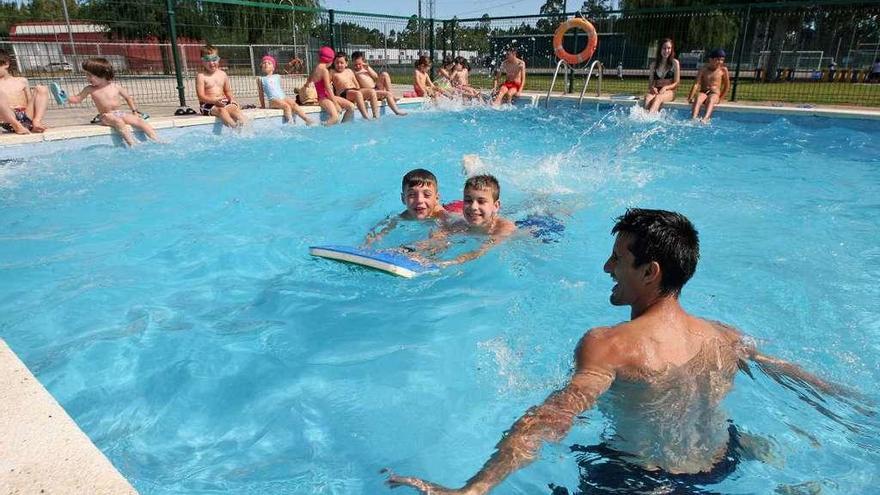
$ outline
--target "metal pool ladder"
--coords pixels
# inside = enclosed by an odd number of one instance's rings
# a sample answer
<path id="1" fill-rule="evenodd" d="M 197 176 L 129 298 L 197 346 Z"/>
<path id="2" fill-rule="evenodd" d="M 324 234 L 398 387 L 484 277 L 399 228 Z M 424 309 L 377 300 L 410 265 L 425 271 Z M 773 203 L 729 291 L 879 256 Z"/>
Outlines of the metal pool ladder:
<path id="1" fill-rule="evenodd" d="M 586 92 L 588 85 L 593 74 L 598 66 L 598 78 L 597 91 L 596 95 L 600 97 L 604 69 L 604 65 L 598 60 L 594 60 L 584 71 L 586 79 L 577 104 L 580 106 Z M 570 69 L 575 72 L 577 72 L 568 63 L 563 60 L 559 60 L 546 96 L 545 102 L 545 106 L 549 106 L 550 97 L 560 70 L 564 65 L 566 69 Z"/>

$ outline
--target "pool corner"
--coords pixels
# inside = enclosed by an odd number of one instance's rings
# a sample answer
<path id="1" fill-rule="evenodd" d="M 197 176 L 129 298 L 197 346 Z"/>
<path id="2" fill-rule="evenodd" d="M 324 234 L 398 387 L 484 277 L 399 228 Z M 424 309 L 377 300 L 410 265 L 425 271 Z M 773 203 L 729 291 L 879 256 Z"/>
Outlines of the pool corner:
<path id="1" fill-rule="evenodd" d="M 137 494 L 137 492 L 104 455 L 89 439 L 2 339 L 0 339 L 0 485 L 5 493 L 104 494 Z"/>

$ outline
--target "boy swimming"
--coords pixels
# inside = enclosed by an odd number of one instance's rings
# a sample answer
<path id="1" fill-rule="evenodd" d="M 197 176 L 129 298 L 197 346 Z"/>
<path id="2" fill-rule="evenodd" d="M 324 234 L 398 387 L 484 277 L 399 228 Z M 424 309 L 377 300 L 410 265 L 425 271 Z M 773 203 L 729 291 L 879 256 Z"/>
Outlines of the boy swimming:
<path id="1" fill-rule="evenodd" d="M 120 133 L 128 146 L 136 144 L 128 125 L 141 130 L 153 141 L 160 141 L 154 129 L 143 118 L 130 94 L 122 87 L 112 81 L 114 74 L 113 68 L 109 61 L 103 58 L 92 58 L 82 62 L 82 68 L 86 74 L 86 78 L 89 83 L 79 94 L 69 97 L 68 101 L 73 104 L 81 103 L 86 97 L 91 96 L 99 114 L 101 125 L 112 127 Z M 130 108 L 130 112 L 121 109 L 120 98 L 125 100 Z"/>
<path id="2" fill-rule="evenodd" d="M 450 260 L 438 261 L 436 265 L 443 267 L 470 261 L 483 255 L 496 245 L 504 241 L 517 231 L 516 225 L 511 221 L 499 215 L 500 205 L 500 185 L 493 175 L 484 174 L 471 177 L 465 182 L 463 194 L 463 221 L 443 225 L 426 240 L 416 246 L 417 254 L 413 257 L 419 261 L 424 256 L 435 256 L 448 248 L 448 235 L 463 234 L 474 234 L 488 237 L 478 249 L 461 254 Z"/>
<path id="3" fill-rule="evenodd" d="M 709 53 L 709 60 L 700 70 L 688 98 L 693 105 L 692 110 L 692 119 L 697 119 L 701 108 L 705 101 L 706 105 L 705 115 L 700 122 L 708 123 L 715 107 L 724 97 L 730 86 L 729 73 L 724 63 L 726 55 L 723 49 L 716 49 Z"/>
<path id="4" fill-rule="evenodd" d="M 411 221 L 437 220 L 444 224 L 450 217 L 450 213 L 442 206 L 438 189 L 438 181 L 435 175 L 426 169 L 413 169 L 403 176 L 401 187 L 401 202 L 407 207 L 403 212 L 381 223 L 372 229 L 365 241 L 365 245 L 369 245 L 382 237 L 395 228 L 400 220 Z M 375 230 L 381 226 L 380 231 Z"/>

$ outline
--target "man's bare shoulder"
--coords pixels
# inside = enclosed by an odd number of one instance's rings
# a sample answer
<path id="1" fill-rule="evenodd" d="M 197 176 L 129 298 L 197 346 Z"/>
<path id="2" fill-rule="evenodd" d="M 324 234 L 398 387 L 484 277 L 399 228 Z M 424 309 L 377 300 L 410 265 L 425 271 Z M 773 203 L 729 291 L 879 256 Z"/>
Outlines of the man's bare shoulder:
<path id="1" fill-rule="evenodd" d="M 635 333 L 630 321 L 613 326 L 595 327 L 587 331 L 581 339 L 577 347 L 576 356 L 579 362 L 601 362 L 617 367 L 629 362 L 635 346 L 631 345 Z"/>

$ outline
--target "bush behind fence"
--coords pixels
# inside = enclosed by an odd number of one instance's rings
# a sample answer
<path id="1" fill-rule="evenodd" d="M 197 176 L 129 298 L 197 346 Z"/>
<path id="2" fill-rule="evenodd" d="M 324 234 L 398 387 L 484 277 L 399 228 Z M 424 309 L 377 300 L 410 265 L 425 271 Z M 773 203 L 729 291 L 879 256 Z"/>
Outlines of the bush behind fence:
<path id="1" fill-rule="evenodd" d="M 34 0 L 28 4 L 0 4 L 0 47 L 14 56 L 14 69 L 35 82 L 60 81 L 67 91 L 77 91 L 86 84 L 80 66 L 84 59 L 100 55 L 112 61 L 122 81 L 141 102 L 175 104 L 179 101 L 178 75 L 186 104 L 195 105 L 194 74 L 201 66 L 198 49 L 206 41 L 218 46 L 237 95 L 256 97 L 255 75 L 259 73 L 259 59 L 265 54 L 276 56 L 288 93 L 301 85 L 319 47 L 326 44 L 347 52 L 362 50 L 373 67 L 391 72 L 396 83 L 411 84 L 414 59 L 425 53 L 437 61 L 449 56 L 464 56 L 472 64 L 472 84 L 488 89 L 506 48 L 514 45 L 529 67 L 527 89 L 547 91 L 556 65 L 551 40 L 558 24 L 576 13 L 443 20 L 318 9 L 312 0 L 282 0 L 272 3 L 243 0 L 98 0 L 57 2 Z M 880 106 L 879 66 L 880 48 L 880 1 L 850 2 L 828 1 L 738 5 L 691 8 L 596 10 L 581 13 L 595 25 L 600 40 L 593 58 L 604 63 L 603 92 L 641 94 L 647 89 L 648 71 L 660 38 L 672 37 L 682 69 L 681 99 L 711 49 L 724 47 L 735 88 L 730 96 L 740 100 Z M 579 92 L 584 82 L 584 70 L 562 73 L 555 89 Z M 571 31 L 564 39 L 569 51 L 579 51 L 587 40 L 581 31 Z M 287 64 L 298 59 L 304 61 L 302 67 Z"/>

